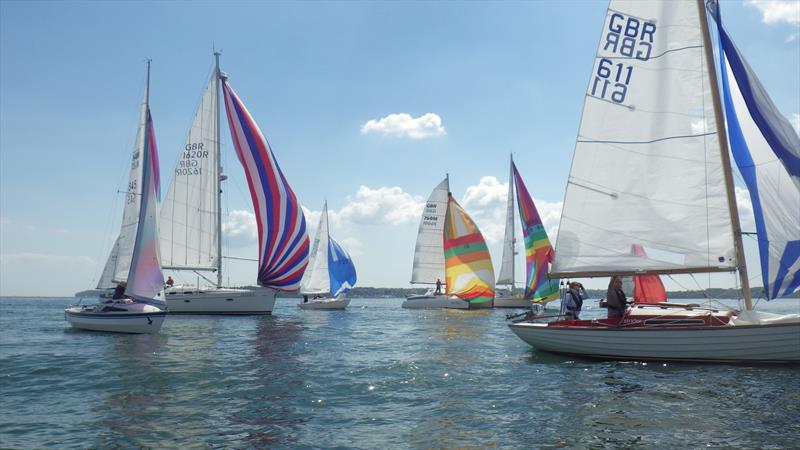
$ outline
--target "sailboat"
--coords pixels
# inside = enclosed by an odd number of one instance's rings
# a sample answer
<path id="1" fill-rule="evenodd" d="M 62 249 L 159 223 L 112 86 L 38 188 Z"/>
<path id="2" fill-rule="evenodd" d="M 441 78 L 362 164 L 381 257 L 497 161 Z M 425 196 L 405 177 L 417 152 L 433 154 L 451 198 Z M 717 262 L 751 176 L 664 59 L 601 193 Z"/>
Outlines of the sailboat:
<path id="1" fill-rule="evenodd" d="M 726 33 L 715 4 L 709 4 L 717 23 L 721 86 L 718 82 L 706 10 L 703 0 L 648 2 L 611 0 L 607 13 L 603 33 L 585 100 L 584 111 L 567 188 L 551 277 L 676 274 L 738 271 L 745 309 L 735 311 L 658 303 L 629 307 L 621 319 L 540 322 L 528 321 L 509 325 L 520 338 L 539 350 L 597 358 L 729 362 L 800 362 L 800 314 L 777 315 L 753 310 L 728 150 L 729 143 L 753 201 L 764 290 L 768 300 L 791 295 L 800 285 L 800 139 L 777 109 Z M 645 257 L 630 253 L 632 243 L 648 248 Z"/>
<path id="2" fill-rule="evenodd" d="M 180 155 L 173 178 L 162 206 L 160 220 L 162 261 L 166 270 L 217 273 L 213 286 L 176 285 L 165 290 L 166 300 L 171 313 L 198 314 L 270 314 L 274 306 L 276 292 L 286 287 L 281 284 L 252 288 L 223 287 L 222 222 L 222 182 L 227 178 L 222 172 L 220 149 L 220 91 L 224 78 L 219 66 L 219 52 L 215 52 L 215 67 L 204 92 Z M 293 220 L 285 225 L 284 231 L 291 230 L 297 237 L 304 234 L 305 225 L 298 222 L 298 208 L 297 204 L 276 202 L 271 196 L 279 195 L 296 202 L 294 195 L 279 170 L 267 142 L 241 104 L 233 102 L 225 108 L 233 108 L 228 113 L 235 146 L 250 145 L 249 137 L 259 140 L 252 143 L 259 154 L 257 161 L 263 161 L 268 165 L 265 169 L 239 158 L 248 174 L 248 183 L 258 185 L 267 195 L 251 190 L 254 203 L 264 203 L 260 218 L 268 223 L 266 230 L 273 234 L 271 222 L 280 223 L 276 218 L 285 215 Z M 285 252 L 291 247 L 266 249 L 261 247 L 260 261 L 265 263 L 263 251 Z M 260 240 L 262 244 L 277 245 L 273 235 Z M 289 262 L 293 272 L 297 272 L 299 261 Z M 293 248 L 302 242 L 293 242 Z"/>
<path id="3" fill-rule="evenodd" d="M 485 240 L 474 222 L 455 200 L 449 191 L 449 175 L 434 188 L 426 203 L 421 219 L 416 243 L 411 284 L 440 284 L 443 278 L 445 291 L 430 289 L 424 294 L 410 296 L 403 302 L 402 307 L 412 309 L 481 309 L 490 308 L 494 297 L 494 274 Z"/>
<path id="4" fill-rule="evenodd" d="M 350 300 L 346 295 L 356 282 L 356 272 L 351 258 L 341 245 L 330 236 L 327 203 L 325 202 L 320 218 L 316 236 L 313 242 L 308 266 L 300 285 L 300 291 L 304 301 L 297 306 L 305 310 L 328 310 L 345 309 L 349 304 Z"/>
<path id="5" fill-rule="evenodd" d="M 114 273 L 113 279 L 117 286 L 114 298 L 91 306 L 71 306 L 65 309 L 65 318 L 72 327 L 86 330 L 129 333 L 158 333 L 166 314 L 162 291 L 164 282 L 159 259 L 158 232 L 156 218 L 159 178 L 157 150 L 149 106 L 149 90 L 150 64 L 148 60 L 146 86 L 141 108 L 139 128 L 132 156 L 131 169 L 121 232 L 112 249 Z"/>
<path id="6" fill-rule="evenodd" d="M 559 281 L 546 278 L 553 255 L 553 250 L 535 205 L 513 161 L 513 156 L 510 161 L 509 189 L 508 194 L 505 232 L 502 263 L 496 284 L 506 284 L 510 286 L 509 293 L 495 298 L 494 308 L 528 308 L 533 303 L 545 304 L 559 298 Z M 516 254 L 514 228 L 514 190 L 516 186 L 519 219 L 523 226 L 526 266 L 526 281 L 524 295 L 514 295 L 514 258 Z"/>

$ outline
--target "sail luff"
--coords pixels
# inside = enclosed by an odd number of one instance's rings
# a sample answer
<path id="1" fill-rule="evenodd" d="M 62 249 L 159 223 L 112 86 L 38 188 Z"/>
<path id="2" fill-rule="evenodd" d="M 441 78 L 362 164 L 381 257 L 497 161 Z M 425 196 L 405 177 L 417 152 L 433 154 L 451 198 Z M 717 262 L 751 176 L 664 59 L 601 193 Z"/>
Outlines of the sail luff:
<path id="1" fill-rule="evenodd" d="M 733 181 L 727 133 L 724 120 L 724 115 L 719 92 L 719 85 L 715 68 L 713 49 L 706 13 L 705 0 L 696 0 L 703 41 L 703 51 L 705 58 L 715 117 L 716 132 L 719 138 L 720 152 L 728 207 L 742 292 L 746 310 L 752 310 L 752 301 L 739 217 Z"/>
<path id="2" fill-rule="evenodd" d="M 221 184 L 222 180 L 221 150 L 220 127 L 220 106 L 219 102 L 220 80 L 220 66 L 219 62 L 220 52 L 215 51 L 214 90 L 214 125 L 215 127 L 214 140 L 216 165 L 216 184 L 217 188 L 216 193 L 216 217 L 217 273 L 217 288 L 222 287 L 223 280 L 222 236 L 222 188 Z"/>
<path id="3" fill-rule="evenodd" d="M 508 183 L 508 190 L 506 208 L 506 218 L 501 266 L 496 283 L 498 285 L 510 285 L 513 294 L 515 278 L 515 268 L 516 244 L 514 225 L 514 194 L 513 171 L 513 155 L 510 160 Z"/>

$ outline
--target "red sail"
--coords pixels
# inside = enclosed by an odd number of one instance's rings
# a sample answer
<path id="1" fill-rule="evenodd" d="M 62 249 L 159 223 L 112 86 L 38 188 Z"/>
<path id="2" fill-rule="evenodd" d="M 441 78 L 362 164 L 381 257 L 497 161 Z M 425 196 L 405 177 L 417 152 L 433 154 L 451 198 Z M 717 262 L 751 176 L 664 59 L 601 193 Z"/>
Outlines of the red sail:
<path id="1" fill-rule="evenodd" d="M 652 304 L 667 301 L 666 292 L 664 287 L 658 275 L 638 275 L 634 277 L 634 302 L 639 303 Z M 633 244 L 631 251 L 632 255 L 642 257 L 647 256 L 642 246 L 638 244 Z"/>

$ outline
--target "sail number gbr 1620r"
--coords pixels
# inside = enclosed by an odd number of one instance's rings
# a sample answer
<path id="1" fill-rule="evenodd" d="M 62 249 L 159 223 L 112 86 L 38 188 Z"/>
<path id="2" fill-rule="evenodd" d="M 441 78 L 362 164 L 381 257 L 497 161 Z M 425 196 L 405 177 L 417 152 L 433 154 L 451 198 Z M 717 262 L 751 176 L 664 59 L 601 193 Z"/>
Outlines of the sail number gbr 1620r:
<path id="1" fill-rule="evenodd" d="M 207 159 L 209 155 L 209 152 L 203 148 L 205 144 L 201 143 L 190 143 L 186 145 L 182 154 L 182 158 L 176 168 L 176 175 L 198 175 L 202 174 L 204 164 L 199 160 L 202 158 Z"/>

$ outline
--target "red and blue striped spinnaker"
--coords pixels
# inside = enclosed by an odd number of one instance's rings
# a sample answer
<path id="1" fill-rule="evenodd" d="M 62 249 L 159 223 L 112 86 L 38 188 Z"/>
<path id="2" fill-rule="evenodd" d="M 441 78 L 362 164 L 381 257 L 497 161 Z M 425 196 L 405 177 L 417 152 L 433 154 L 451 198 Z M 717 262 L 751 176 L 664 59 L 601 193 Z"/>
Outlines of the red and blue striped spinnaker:
<path id="1" fill-rule="evenodd" d="M 295 195 L 285 178 L 266 139 L 244 105 L 226 80 L 222 80 L 225 105 L 230 130 L 236 152 L 245 172 L 254 208 L 259 238 L 259 262 L 258 283 L 262 286 L 284 291 L 295 291 L 299 289 L 299 285 L 308 262 L 309 252 L 309 240 L 304 215 Z"/>
<path id="2" fill-rule="evenodd" d="M 557 299 L 559 295 L 559 279 L 550 280 L 547 276 L 550 264 L 553 259 L 553 250 L 541 219 L 533 201 L 516 167 L 512 162 L 514 181 L 516 188 L 519 213 L 523 231 L 525 251 L 526 271 L 525 298 L 535 302 L 547 302 Z"/>

